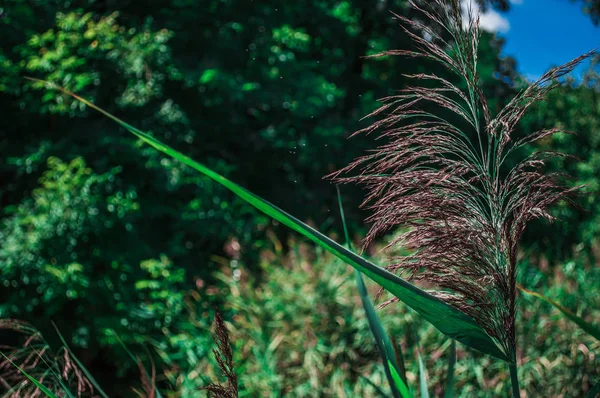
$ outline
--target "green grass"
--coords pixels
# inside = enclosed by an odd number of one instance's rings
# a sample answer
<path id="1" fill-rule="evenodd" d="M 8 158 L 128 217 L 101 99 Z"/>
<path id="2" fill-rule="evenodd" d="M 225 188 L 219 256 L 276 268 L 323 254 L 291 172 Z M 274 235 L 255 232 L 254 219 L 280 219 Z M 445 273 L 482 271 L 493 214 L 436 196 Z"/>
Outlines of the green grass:
<path id="1" fill-rule="evenodd" d="M 241 397 L 275 397 L 283 395 L 293 397 L 328 396 L 345 397 L 380 396 L 381 390 L 389 391 L 382 362 L 362 305 L 357 283 L 352 270 L 341 266 L 341 261 L 320 248 L 297 240 L 289 241 L 290 252 L 285 254 L 275 248 L 280 245 L 275 241 L 260 254 L 260 276 L 240 262 L 235 269 L 225 264 L 218 275 L 222 287 L 205 290 L 201 299 L 219 297 L 225 303 L 223 310 L 229 321 Z M 523 350 L 518 353 L 520 386 L 529 396 L 537 396 L 540 390 L 547 396 L 584 397 L 600 377 L 596 353 L 600 352 L 600 343 L 545 302 L 529 295 L 520 295 L 517 338 Z M 452 345 L 448 339 L 401 303 L 377 311 L 383 328 L 388 334 L 393 345 L 400 346 L 405 358 L 407 384 L 414 388 L 415 396 L 421 396 L 420 369 L 415 340 L 410 332 L 413 326 L 418 336 L 423 364 L 428 373 L 427 383 L 430 396 L 441 396 L 447 391 L 449 359 L 452 355 Z M 509 396 L 510 384 L 506 364 L 457 344 L 452 384 L 455 397 L 476 397 Z M 157 363 L 159 381 L 171 380 L 170 387 L 161 390 L 165 398 L 204 397 L 197 389 L 221 377 L 211 354 L 188 360 L 184 357 L 172 357 L 173 366 Z M 569 276 L 561 275 L 551 278 L 531 266 L 526 273 L 532 286 L 542 282 L 549 287 L 537 289 L 546 296 L 572 304 L 568 299 L 583 289 L 576 313 L 589 320 L 600 318 L 600 310 L 584 305 L 600 295 L 600 286 L 586 284 L 586 276 L 600 278 L 600 270 L 592 271 L 577 265 Z M 188 352 L 207 352 L 210 348 L 210 328 L 197 326 L 153 344 L 169 355 L 179 350 L 178 346 L 185 341 Z M 188 316 L 190 324 L 199 323 L 192 305 Z M 160 372 L 174 368 L 177 364 L 175 378 Z M 378 287 L 368 282 L 366 286 L 372 296 Z M 212 315 L 207 313 L 201 316 L 210 321 Z M 138 379 L 131 381 L 132 387 L 140 384 Z M 136 396 L 128 389 L 125 396 Z"/>
<path id="2" fill-rule="evenodd" d="M 228 301 L 227 311 L 234 315 L 230 326 L 242 389 L 246 396 L 270 396 L 264 391 L 279 391 L 290 396 L 309 396 L 313 393 L 322 396 L 375 396 L 376 390 L 360 377 L 367 377 L 378 386 L 387 386 L 382 365 L 361 305 L 360 296 L 352 271 L 339 267 L 339 260 L 320 249 L 298 242 L 291 242 L 292 252 L 286 255 L 269 250 L 262 254 L 262 279 L 258 280 L 243 266 L 236 268 L 241 271 L 240 279 L 234 278 L 231 269 L 225 268 L 220 278 L 230 288 L 216 292 Z M 517 339 L 524 349 L 519 352 L 521 389 L 531 396 L 537 396 L 538 391 L 547 391 L 549 396 L 583 397 L 600 375 L 594 352 L 600 352 L 600 343 L 542 301 L 530 296 L 522 296 L 519 300 L 519 325 Z M 417 397 L 421 395 L 419 366 L 415 340 L 409 332 L 414 325 L 418 337 L 424 366 L 427 370 L 429 396 L 442 396 L 446 390 L 448 375 L 448 364 L 452 351 L 450 341 L 404 306 L 398 303 L 377 311 L 383 326 L 393 341 L 402 347 L 407 366 L 406 374 L 409 386 L 414 386 Z M 510 380 L 505 364 L 457 345 L 453 381 L 455 397 L 476 397 L 507 396 L 510 392 Z M 553 296 L 569 295 L 569 291 L 556 280 L 550 280 L 551 288 L 540 290 Z M 591 319 L 600 316 L 600 311 L 582 305 L 580 309 Z M 585 298 L 592 302 L 593 295 L 599 293 L 600 287 L 593 287 Z M 367 285 L 371 294 L 375 294 L 376 286 L 372 283 Z"/>

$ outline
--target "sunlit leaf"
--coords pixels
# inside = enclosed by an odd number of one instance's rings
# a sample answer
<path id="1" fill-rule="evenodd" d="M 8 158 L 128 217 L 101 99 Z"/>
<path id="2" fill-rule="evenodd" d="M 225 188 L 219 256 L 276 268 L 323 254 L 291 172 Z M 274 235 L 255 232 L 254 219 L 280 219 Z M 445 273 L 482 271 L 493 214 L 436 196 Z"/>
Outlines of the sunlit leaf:
<path id="1" fill-rule="evenodd" d="M 405 382 L 400 376 L 400 369 L 395 359 L 395 354 L 391 343 L 377 315 L 374 307 L 369 297 L 368 292 L 361 275 L 359 271 L 355 269 L 355 276 L 362 304 L 372 333 L 375 338 L 387 378 L 391 388 L 394 397 L 412 397 Z M 351 249 L 351 243 L 346 222 L 339 187 L 336 187 L 338 199 L 338 203 L 347 246 Z"/>

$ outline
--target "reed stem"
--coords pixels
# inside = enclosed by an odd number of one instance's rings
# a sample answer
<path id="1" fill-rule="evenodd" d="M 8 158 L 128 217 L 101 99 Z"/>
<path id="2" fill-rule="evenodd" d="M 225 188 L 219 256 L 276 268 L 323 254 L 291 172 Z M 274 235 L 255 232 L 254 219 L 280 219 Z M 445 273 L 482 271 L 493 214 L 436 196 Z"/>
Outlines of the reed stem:
<path id="1" fill-rule="evenodd" d="M 512 390 L 512 394 L 514 398 L 519 398 L 520 396 L 519 386 L 516 360 L 515 363 L 510 364 L 509 366 L 510 370 L 511 382 Z"/>

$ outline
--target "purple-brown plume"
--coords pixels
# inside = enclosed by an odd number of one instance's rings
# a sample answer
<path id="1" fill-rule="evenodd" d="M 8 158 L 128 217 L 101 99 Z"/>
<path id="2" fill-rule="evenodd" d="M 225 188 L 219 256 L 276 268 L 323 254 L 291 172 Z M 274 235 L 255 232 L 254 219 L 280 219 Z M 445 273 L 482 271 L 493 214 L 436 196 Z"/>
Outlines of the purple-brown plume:
<path id="1" fill-rule="evenodd" d="M 400 246 L 410 250 L 412 254 L 395 260 L 389 269 L 416 281 L 425 281 L 436 286 L 434 294 L 472 317 L 511 355 L 515 356 L 514 335 L 517 243 L 528 222 L 539 217 L 552 218 L 548 211 L 549 206 L 561 199 L 568 199 L 576 188 L 568 188 L 560 174 L 542 172 L 547 158 L 563 155 L 550 152 L 537 152 L 523 159 L 511 168 L 505 162 L 518 148 L 560 131 L 556 129 L 543 130 L 520 139 L 513 138 L 516 124 L 530 106 L 545 97 L 561 78 L 592 53 L 586 54 L 564 65 L 549 70 L 537 81 L 521 91 L 493 118 L 480 85 L 477 66 L 479 19 L 470 12 L 463 17 L 459 0 L 434 0 L 423 8 L 411 1 L 412 6 L 421 11 L 430 23 L 426 24 L 396 15 L 415 44 L 415 49 L 386 51 L 374 57 L 394 55 L 417 57 L 440 63 L 460 80 L 460 87 L 446 78 L 429 73 L 406 75 L 416 83 L 381 101 L 383 105 L 369 115 L 379 117 L 372 125 L 356 133 L 377 133 L 383 144 L 331 176 L 337 181 L 363 184 L 368 192 L 364 204 L 373 212 L 367 221 L 373 224 L 365 240 L 365 246 L 381 235 L 399 229 L 405 232 L 390 242 L 388 247 Z M 452 123 L 443 117 L 449 110 L 454 115 Z"/>
<path id="2" fill-rule="evenodd" d="M 234 369 L 233 353 L 229 336 L 229 333 L 222 316 L 220 312 L 216 309 L 214 322 L 215 326 L 215 330 L 213 338 L 217 346 L 213 351 L 216 360 L 220 369 L 227 380 L 227 384 L 223 385 L 218 383 L 212 383 L 200 389 L 207 391 L 209 397 L 214 398 L 238 398 L 238 383 L 237 376 Z"/>

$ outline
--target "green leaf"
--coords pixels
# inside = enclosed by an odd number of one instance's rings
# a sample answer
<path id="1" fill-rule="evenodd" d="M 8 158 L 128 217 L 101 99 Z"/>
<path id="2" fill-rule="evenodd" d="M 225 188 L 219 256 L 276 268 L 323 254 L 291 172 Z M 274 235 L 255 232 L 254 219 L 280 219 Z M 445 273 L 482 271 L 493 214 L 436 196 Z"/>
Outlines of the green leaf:
<path id="1" fill-rule="evenodd" d="M 429 398 L 428 386 L 427 379 L 427 373 L 422 356 L 420 350 L 417 336 L 415 331 L 415 339 L 417 346 L 416 348 L 419 366 L 419 374 L 420 384 L 421 398 Z"/>
<path id="2" fill-rule="evenodd" d="M 394 349 L 396 361 L 398 363 L 399 369 L 399 374 L 401 378 L 406 385 L 408 385 L 407 379 L 406 376 L 406 368 L 404 359 L 401 347 L 397 342 L 396 340 L 391 340 Z"/>
<path id="3" fill-rule="evenodd" d="M 546 302 L 550 304 L 556 308 L 560 311 L 569 319 L 578 325 L 583 330 L 598 340 L 600 340 L 600 328 L 587 322 L 583 319 L 572 312 L 558 303 L 552 300 L 541 294 L 527 289 L 522 286 L 517 284 L 517 287 L 523 292 L 541 299 Z"/>
<path id="4" fill-rule="evenodd" d="M 450 346 L 450 350 L 448 362 L 448 366 L 446 384 L 445 392 L 444 397 L 447 398 L 453 398 L 454 376 L 454 369 L 456 361 L 456 342 L 452 339 Z"/>
<path id="5" fill-rule="evenodd" d="M 586 393 L 586 398 L 598 398 L 596 397 L 600 396 L 600 381 L 599 379 L 596 383 L 588 393 L 587 395 Z"/>
<path id="6" fill-rule="evenodd" d="M 493 338 L 469 316 L 428 293 L 386 270 L 375 265 L 351 251 L 289 214 L 203 165 L 184 155 L 144 132 L 139 130 L 77 95 L 51 84 L 50 87 L 57 88 L 103 114 L 119 124 L 140 139 L 166 155 L 170 156 L 191 167 L 225 187 L 267 215 L 278 221 L 304 236 L 339 258 L 346 263 L 367 276 L 417 312 L 444 334 L 470 347 L 508 362 L 513 361 Z"/>
<path id="7" fill-rule="evenodd" d="M 400 375 L 394 363 L 388 359 L 387 363 L 387 367 L 389 370 L 392 378 L 396 386 L 400 391 L 403 397 L 412 397 L 412 392 L 411 394 L 403 379 Z"/>
<path id="8" fill-rule="evenodd" d="M 95 379 L 92 375 L 84 366 L 71 350 L 66 341 L 60 332 L 58 328 L 53 321 L 52 324 L 56 331 L 63 345 L 68 352 L 70 357 L 84 374 L 88 380 L 94 387 L 97 393 L 104 398 L 108 398 L 108 396 L 103 390 Z"/>
<path id="9" fill-rule="evenodd" d="M 368 293 L 360 272 L 355 269 L 355 274 L 361 299 L 369 324 L 371 330 L 376 340 L 379 352 L 382 358 L 386 375 L 390 384 L 392 391 L 394 397 L 401 397 L 405 398 L 413 396 L 409 392 L 408 388 L 400 376 L 400 371 L 395 359 L 393 348 L 388 337 L 383 328 L 368 295 Z"/>
<path id="10" fill-rule="evenodd" d="M 367 317 L 370 329 L 375 338 L 387 378 L 394 397 L 401 397 L 405 398 L 413 396 L 409 392 L 407 385 L 400 376 L 399 366 L 396 362 L 393 348 L 389 339 L 377 315 L 374 307 L 369 297 L 368 292 L 361 275 L 359 271 L 355 269 L 355 275 L 362 304 Z M 341 194 L 338 186 L 336 186 L 339 208 L 347 246 L 350 248 L 351 243 L 349 236 L 343 208 Z"/>
<path id="11" fill-rule="evenodd" d="M 1 355 L 16 368 L 25 376 L 44 393 L 47 397 L 54 398 L 58 398 L 55 394 L 30 375 L 13 362 L 7 357 L 4 353 L 0 352 L 0 356 Z"/>
<path id="12" fill-rule="evenodd" d="M 350 249 L 352 248 L 351 241 L 350 239 L 346 221 L 345 217 L 345 213 L 343 209 L 342 199 L 340 190 L 338 185 L 336 185 L 336 189 L 338 201 L 338 205 L 344 233 L 344 235 L 347 247 Z"/>

